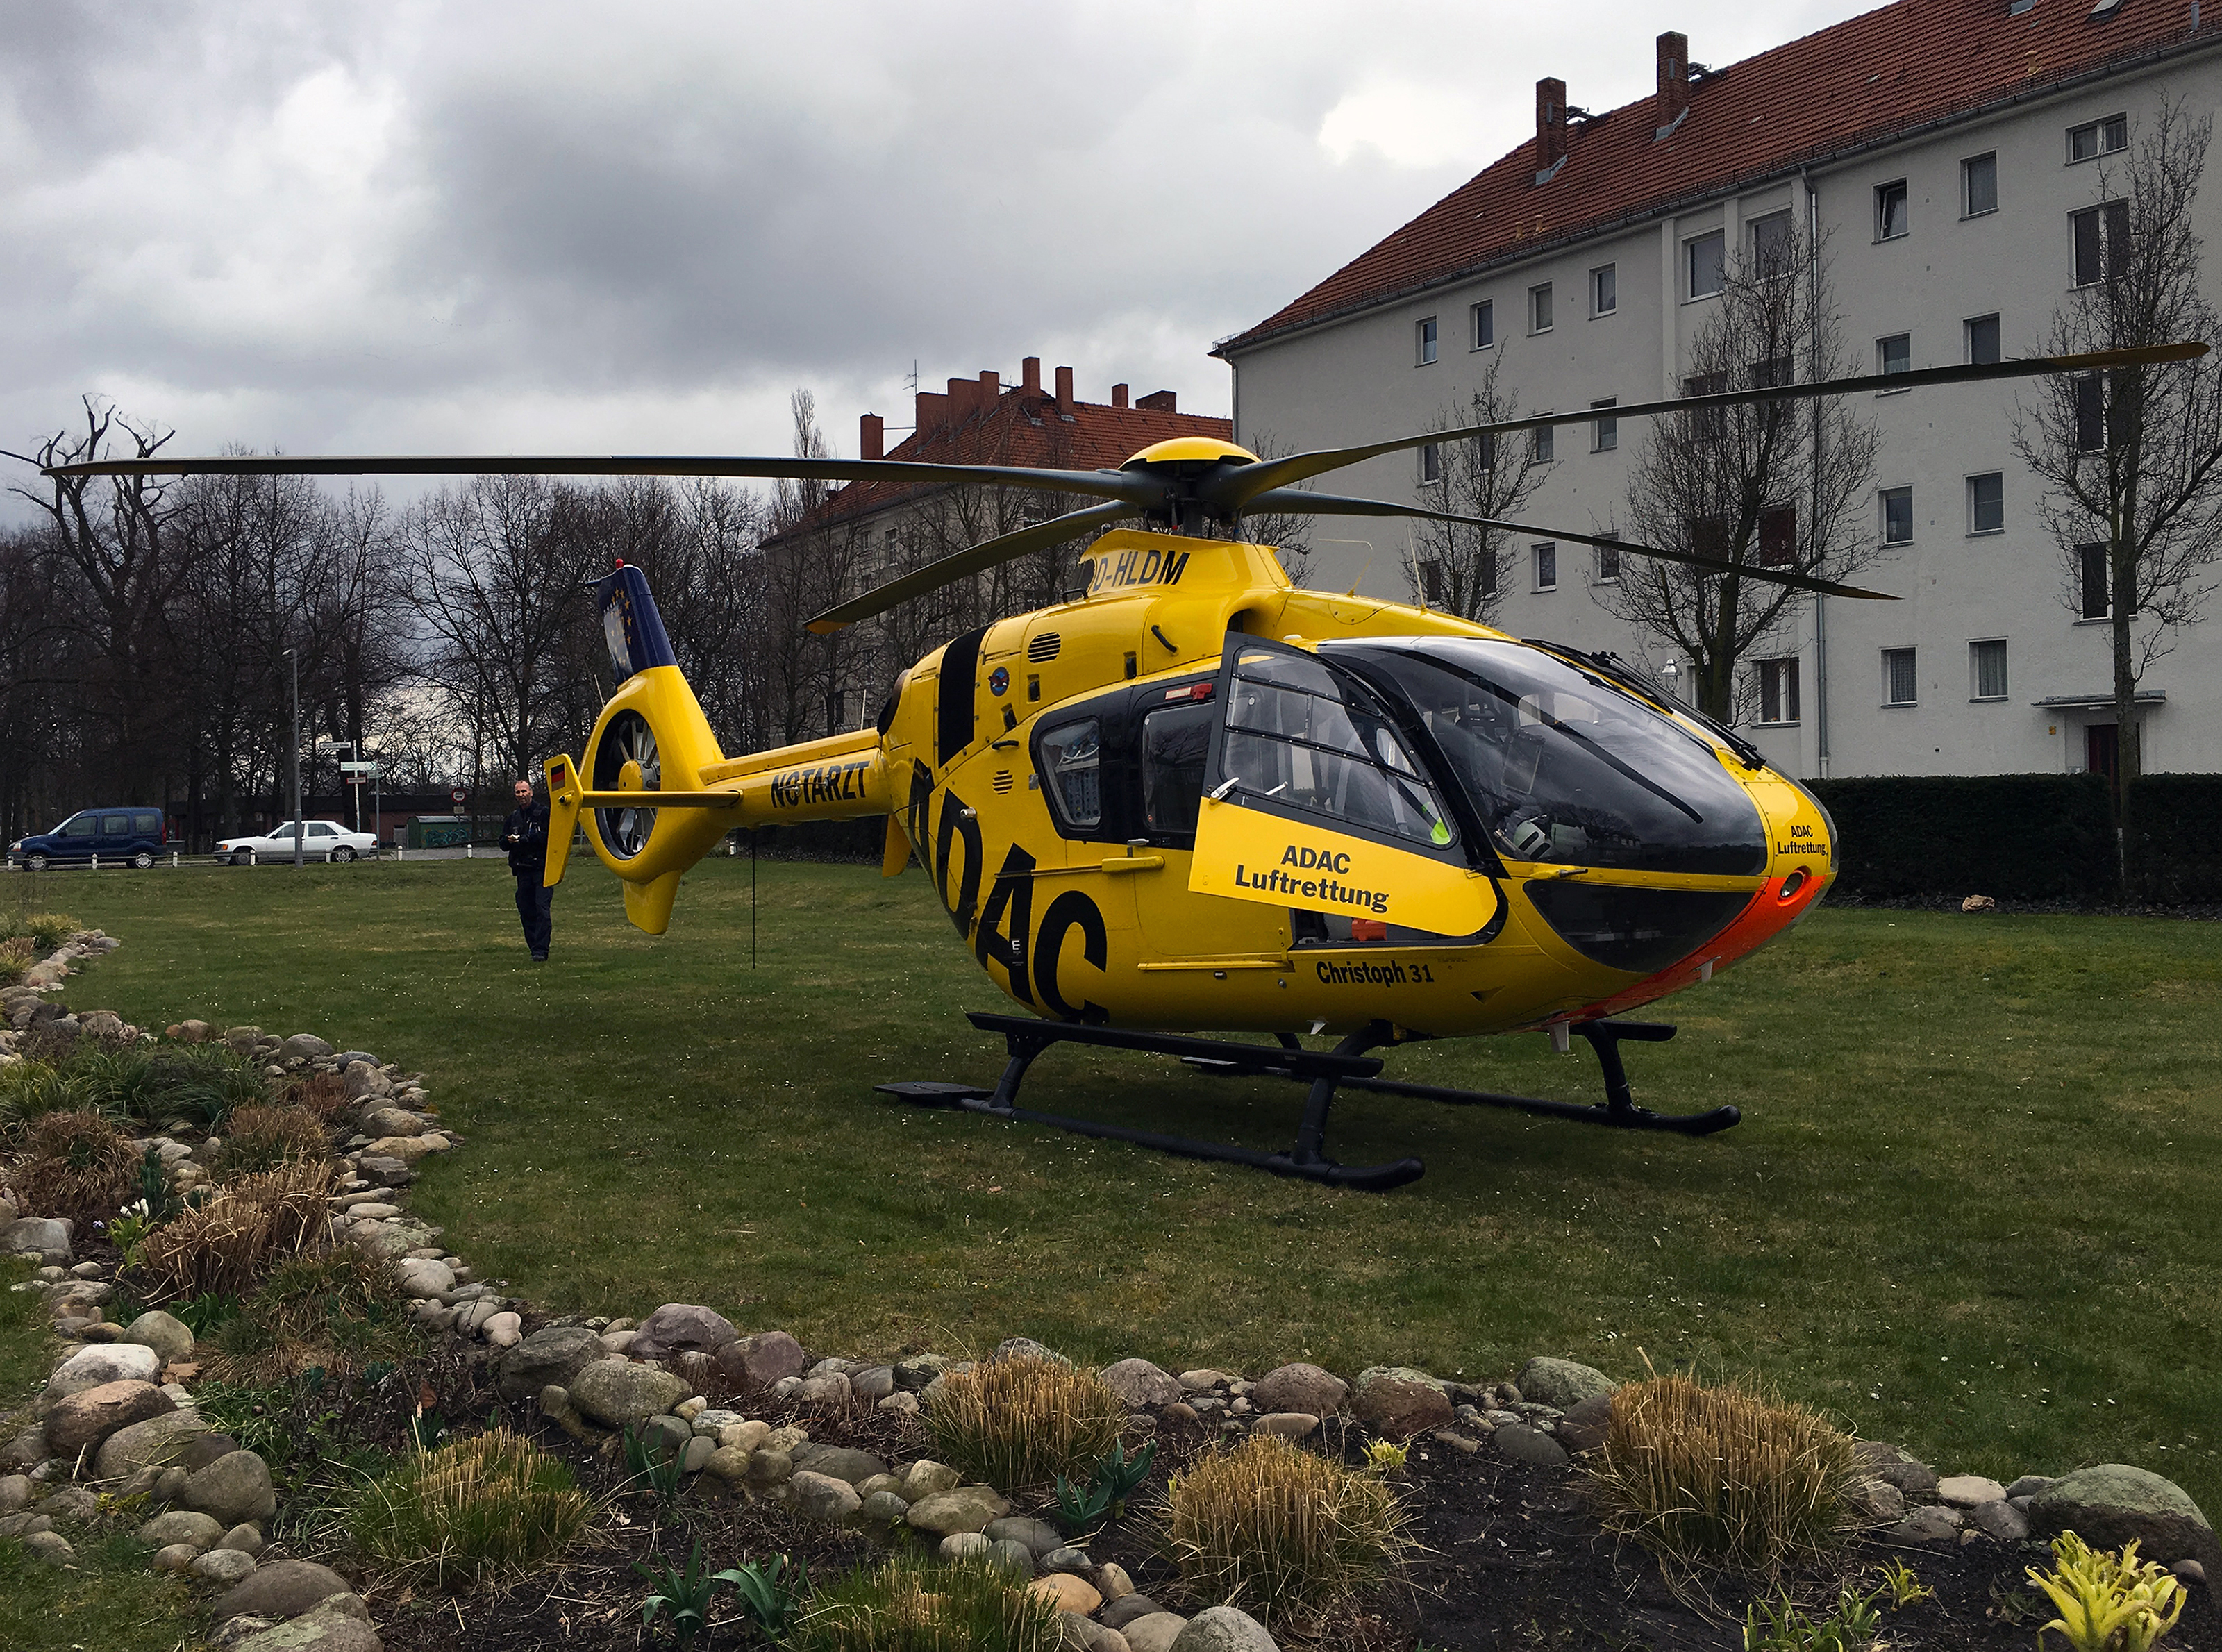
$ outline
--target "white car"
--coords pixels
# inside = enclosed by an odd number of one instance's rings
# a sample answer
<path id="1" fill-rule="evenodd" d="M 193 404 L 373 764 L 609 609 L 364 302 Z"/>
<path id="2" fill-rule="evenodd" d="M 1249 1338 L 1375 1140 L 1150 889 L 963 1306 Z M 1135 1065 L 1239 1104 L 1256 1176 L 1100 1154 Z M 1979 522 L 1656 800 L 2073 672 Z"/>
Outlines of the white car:
<path id="1" fill-rule="evenodd" d="M 302 852 L 304 860 L 346 863 L 376 853 L 377 841 L 372 834 L 350 831 L 339 822 L 311 819 L 303 823 Z M 263 835 L 235 836 L 218 842 L 214 857 L 217 863 L 240 865 L 276 860 L 291 861 L 294 853 L 294 824 L 288 820 Z"/>

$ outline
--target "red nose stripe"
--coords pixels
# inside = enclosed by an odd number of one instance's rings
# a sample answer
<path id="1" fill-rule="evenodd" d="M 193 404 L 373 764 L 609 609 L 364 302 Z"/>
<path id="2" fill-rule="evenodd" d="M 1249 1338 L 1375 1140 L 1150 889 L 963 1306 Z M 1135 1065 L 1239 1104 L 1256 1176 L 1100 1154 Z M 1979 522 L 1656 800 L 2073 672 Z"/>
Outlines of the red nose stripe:
<path id="1" fill-rule="evenodd" d="M 1703 965 L 1710 962 L 1717 970 L 1748 954 L 1784 930 L 1816 901 L 1832 880 L 1795 867 L 1788 874 L 1768 878 L 1743 910 L 1723 931 L 1685 958 L 1609 998 L 1574 1013 L 1575 1021 L 1623 1013 L 1698 983 Z"/>

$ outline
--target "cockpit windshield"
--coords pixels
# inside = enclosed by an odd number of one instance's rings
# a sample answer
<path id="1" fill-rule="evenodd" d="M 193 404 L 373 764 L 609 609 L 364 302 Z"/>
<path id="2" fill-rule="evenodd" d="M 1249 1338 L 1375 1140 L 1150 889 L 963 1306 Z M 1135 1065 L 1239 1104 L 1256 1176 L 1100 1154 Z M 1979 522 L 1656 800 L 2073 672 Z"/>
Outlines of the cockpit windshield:
<path id="1" fill-rule="evenodd" d="M 1764 823 L 1747 792 L 1726 772 L 1711 747 L 1625 690 L 1550 654 L 1517 644 L 1472 638 L 1428 638 L 1324 645 L 1321 655 L 1360 663 L 1392 682 L 1431 735 L 1502 854 L 1511 859 L 1641 870 L 1756 876 L 1767 864 Z"/>

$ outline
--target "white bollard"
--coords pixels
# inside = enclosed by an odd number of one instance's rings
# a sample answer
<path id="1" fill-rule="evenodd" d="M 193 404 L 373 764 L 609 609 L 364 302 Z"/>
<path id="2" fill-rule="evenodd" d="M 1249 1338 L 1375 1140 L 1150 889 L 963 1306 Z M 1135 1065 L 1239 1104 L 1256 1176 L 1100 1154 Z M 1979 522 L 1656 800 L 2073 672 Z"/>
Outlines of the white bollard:
<path id="1" fill-rule="evenodd" d="M 255 850 L 251 845 L 248 850 L 249 864 L 251 869 L 258 864 L 258 857 Z"/>
<path id="2" fill-rule="evenodd" d="M 466 843 L 466 859 L 474 858 L 474 845 Z"/>
<path id="3" fill-rule="evenodd" d="M 91 857 L 91 870 L 97 870 L 99 867 L 97 853 L 94 852 Z"/>
<path id="4" fill-rule="evenodd" d="M 173 850 L 171 856 L 171 865 L 173 870 L 178 869 L 179 865 L 179 851 Z"/>

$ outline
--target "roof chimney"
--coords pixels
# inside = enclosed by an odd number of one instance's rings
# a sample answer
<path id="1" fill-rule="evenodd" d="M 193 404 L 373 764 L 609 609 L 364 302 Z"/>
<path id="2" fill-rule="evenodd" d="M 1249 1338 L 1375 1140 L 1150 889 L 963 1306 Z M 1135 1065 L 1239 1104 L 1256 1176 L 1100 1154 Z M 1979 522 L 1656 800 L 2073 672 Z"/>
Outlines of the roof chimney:
<path id="1" fill-rule="evenodd" d="M 1071 411 L 1074 401 L 1073 371 L 1069 366 L 1060 366 L 1055 369 L 1056 402 L 1060 413 L 1069 415 Z"/>
<path id="2" fill-rule="evenodd" d="M 990 370 L 982 370 L 978 376 L 980 405 L 984 406 L 992 404 L 1000 394 L 1000 375 L 998 372 Z"/>
<path id="3" fill-rule="evenodd" d="M 1689 88 L 1687 39 L 1684 34 L 1669 31 L 1656 36 L 1657 103 L 1654 141 L 1662 140 L 1673 131 L 1687 112 Z"/>
<path id="4" fill-rule="evenodd" d="M 1129 406 L 1129 385 L 1123 383 L 1113 385 L 1112 391 L 1112 405 L 1114 408 L 1125 409 Z"/>
<path id="5" fill-rule="evenodd" d="M 884 425 L 882 417 L 871 413 L 861 415 L 859 448 L 860 456 L 866 461 L 877 461 L 884 458 Z"/>
<path id="6" fill-rule="evenodd" d="M 920 391 L 916 395 L 914 422 L 920 440 L 925 440 L 929 431 L 945 429 L 951 419 L 951 398 L 945 394 Z"/>
<path id="7" fill-rule="evenodd" d="M 1566 85 L 1560 79 L 1545 78 L 1536 82 L 1536 169 L 1535 181 L 1540 185 L 1554 177 L 1566 159 Z"/>
<path id="8" fill-rule="evenodd" d="M 1026 394 L 1038 396 L 1041 391 L 1040 359 L 1037 356 L 1029 356 L 1022 360 L 1022 390 Z"/>
<path id="9" fill-rule="evenodd" d="M 1171 413 L 1177 411 L 1177 392 L 1171 390 L 1162 390 L 1142 396 L 1134 405 L 1142 409 Z"/>

